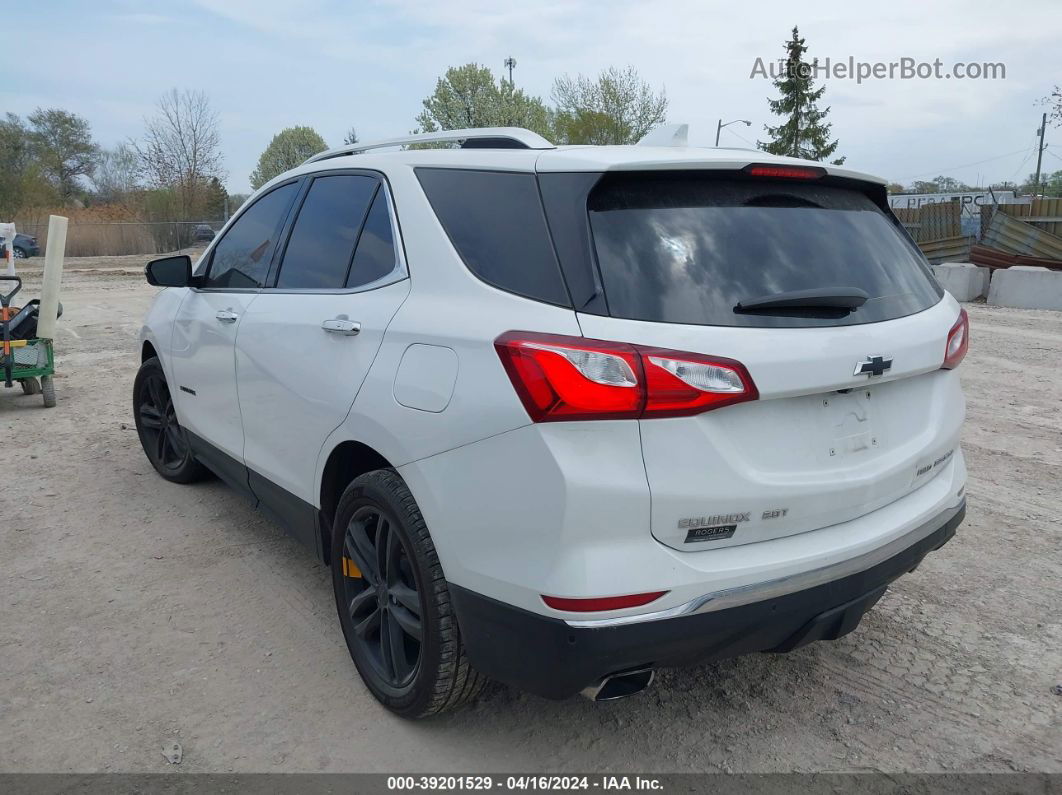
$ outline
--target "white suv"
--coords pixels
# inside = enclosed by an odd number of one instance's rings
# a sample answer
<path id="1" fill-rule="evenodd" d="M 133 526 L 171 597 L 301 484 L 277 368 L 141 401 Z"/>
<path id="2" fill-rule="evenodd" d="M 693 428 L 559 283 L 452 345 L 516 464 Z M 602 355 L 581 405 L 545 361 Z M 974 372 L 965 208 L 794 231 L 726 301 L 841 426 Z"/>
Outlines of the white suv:
<path id="1" fill-rule="evenodd" d="M 223 229 L 194 267 L 187 256 L 150 262 L 147 281 L 162 287 L 145 321 L 134 398 L 136 424 L 148 458 L 165 479 L 187 483 L 214 472 L 281 523 L 331 567 L 340 621 L 353 660 L 371 693 L 399 715 L 419 718 L 472 698 L 487 676 L 547 697 L 617 698 L 645 688 L 657 667 L 685 665 L 756 651 L 783 651 L 850 632 L 889 584 L 947 541 L 963 518 L 965 469 L 958 441 L 965 408 L 956 367 L 968 348 L 967 314 L 934 282 L 925 260 L 889 210 L 882 180 L 844 169 L 743 150 L 676 146 L 557 147 L 527 130 L 500 128 L 435 134 L 326 151 L 262 187 Z M 463 145 L 378 152 L 378 148 L 439 140 Z"/>

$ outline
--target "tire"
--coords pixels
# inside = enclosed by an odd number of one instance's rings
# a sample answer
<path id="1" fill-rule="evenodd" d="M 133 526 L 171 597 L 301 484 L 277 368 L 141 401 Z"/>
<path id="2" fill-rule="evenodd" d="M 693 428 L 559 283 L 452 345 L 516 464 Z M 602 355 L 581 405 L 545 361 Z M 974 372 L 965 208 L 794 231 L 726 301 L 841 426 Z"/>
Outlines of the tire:
<path id="1" fill-rule="evenodd" d="M 15 259 L 28 259 L 28 254 L 23 248 L 19 247 L 14 247 L 13 251 L 13 255 Z"/>
<path id="2" fill-rule="evenodd" d="M 333 526 L 331 555 L 334 590 L 341 626 L 350 654 L 366 686 L 377 700 L 400 717 L 418 719 L 452 709 L 472 700 L 482 689 L 487 679 L 469 666 L 443 572 L 428 529 L 411 493 L 397 473 L 389 469 L 362 474 L 347 487 L 339 502 Z M 420 639 L 408 630 L 419 627 Z"/>
<path id="3" fill-rule="evenodd" d="M 57 401 L 54 383 L 54 378 L 51 376 L 42 376 L 40 380 L 40 387 L 43 398 L 43 405 L 47 408 L 51 408 L 57 406 Z"/>
<path id="4" fill-rule="evenodd" d="M 142 364 L 134 380 L 133 395 L 134 422 L 145 454 L 158 473 L 167 480 L 178 483 L 192 483 L 209 477 L 209 471 L 194 458 L 185 432 L 178 423 L 163 368 L 157 357 L 151 357 Z"/>
<path id="5" fill-rule="evenodd" d="M 20 384 L 24 395 L 32 395 L 41 393 L 41 388 L 40 384 L 36 378 L 28 378 L 21 380 Z"/>

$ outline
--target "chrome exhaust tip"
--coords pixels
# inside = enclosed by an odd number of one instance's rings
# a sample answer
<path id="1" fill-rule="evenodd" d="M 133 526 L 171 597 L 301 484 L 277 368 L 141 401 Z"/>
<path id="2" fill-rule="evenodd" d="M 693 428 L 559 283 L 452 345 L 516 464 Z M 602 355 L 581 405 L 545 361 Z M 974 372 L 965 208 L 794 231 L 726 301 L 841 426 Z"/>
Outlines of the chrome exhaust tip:
<path id="1" fill-rule="evenodd" d="M 588 699 L 595 702 L 616 700 L 629 697 L 641 692 L 650 686 L 655 676 L 655 671 L 651 668 L 646 668 L 622 672 L 606 676 L 598 682 L 583 689 L 580 693 Z"/>

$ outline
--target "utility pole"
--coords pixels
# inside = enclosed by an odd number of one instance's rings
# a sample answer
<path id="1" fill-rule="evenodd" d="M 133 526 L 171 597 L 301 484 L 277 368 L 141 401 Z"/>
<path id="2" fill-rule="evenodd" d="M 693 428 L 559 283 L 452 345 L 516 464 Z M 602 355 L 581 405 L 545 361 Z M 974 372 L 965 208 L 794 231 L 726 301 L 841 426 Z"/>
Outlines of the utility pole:
<path id="1" fill-rule="evenodd" d="M 517 64 L 516 59 L 510 56 L 504 60 L 504 66 L 508 68 L 509 74 L 509 81 L 511 86 L 514 86 L 513 79 L 513 70 Z"/>
<path id="2" fill-rule="evenodd" d="M 1035 175 L 1034 190 L 1039 190 L 1040 186 L 1041 167 L 1042 161 L 1042 155 L 1045 148 L 1044 140 L 1046 128 L 1046 119 L 1047 113 L 1045 112 L 1042 117 L 1042 122 L 1038 132 L 1040 140 L 1039 142 L 1037 163 Z"/>

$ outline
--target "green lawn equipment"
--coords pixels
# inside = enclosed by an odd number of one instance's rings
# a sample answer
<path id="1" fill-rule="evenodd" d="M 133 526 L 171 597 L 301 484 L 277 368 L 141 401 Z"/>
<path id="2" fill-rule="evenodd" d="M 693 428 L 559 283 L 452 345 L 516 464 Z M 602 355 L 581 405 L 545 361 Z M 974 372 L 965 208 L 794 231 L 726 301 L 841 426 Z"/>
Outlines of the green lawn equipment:
<path id="1" fill-rule="evenodd" d="M 54 407 L 56 403 L 54 380 L 54 353 L 51 339 L 35 338 L 39 301 L 35 299 L 14 313 L 10 301 L 21 289 L 21 279 L 16 276 L 0 276 L 0 281 L 14 282 L 15 287 L 6 293 L 0 293 L 0 325 L 2 333 L 2 347 L 0 351 L 0 372 L 5 388 L 12 388 L 15 382 L 19 383 L 24 394 L 42 394 L 45 407 Z"/>

